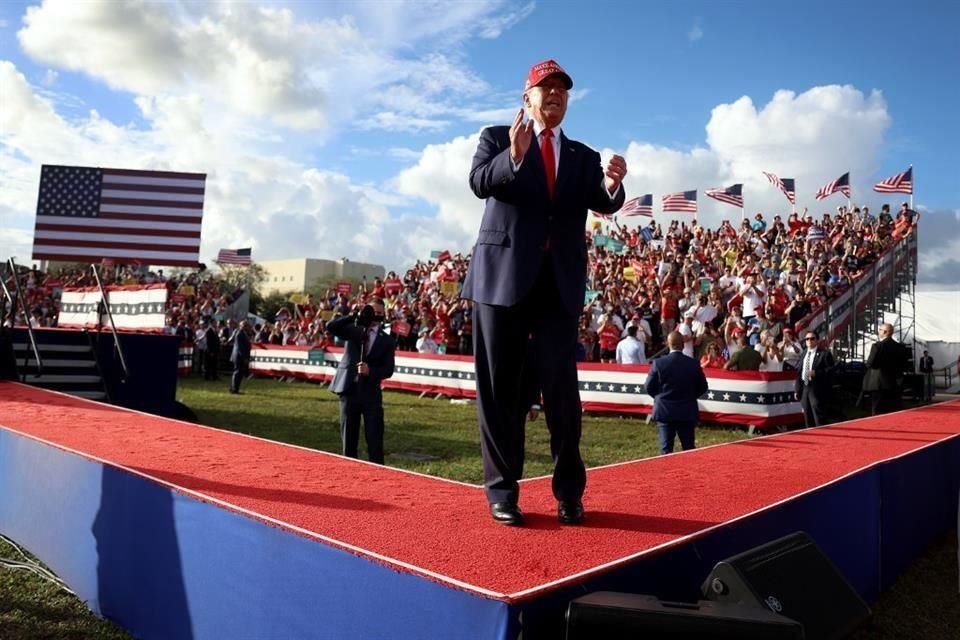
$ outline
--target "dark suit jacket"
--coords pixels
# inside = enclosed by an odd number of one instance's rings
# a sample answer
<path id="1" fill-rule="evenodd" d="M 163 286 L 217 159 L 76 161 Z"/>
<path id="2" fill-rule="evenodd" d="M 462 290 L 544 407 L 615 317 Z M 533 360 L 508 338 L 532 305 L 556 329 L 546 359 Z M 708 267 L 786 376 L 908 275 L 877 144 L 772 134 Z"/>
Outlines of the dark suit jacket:
<path id="1" fill-rule="evenodd" d="M 890 336 L 873 344 L 866 364 L 868 368 L 864 380 L 863 387 L 864 391 L 878 391 L 887 390 L 894 391 L 898 389 L 898 379 L 903 373 L 906 362 L 905 352 L 901 344 L 897 342 Z"/>
<path id="2" fill-rule="evenodd" d="M 369 376 L 357 376 L 357 366 L 361 360 L 362 351 L 365 347 L 367 332 L 365 328 L 356 325 L 354 316 L 342 316 L 327 323 L 326 329 L 345 341 L 344 351 L 329 389 L 338 394 L 350 394 L 355 392 L 364 395 L 380 393 L 380 384 L 382 380 L 392 377 L 394 371 L 395 351 L 395 344 L 392 337 L 380 331 L 369 351 L 362 359 L 370 368 Z"/>
<path id="3" fill-rule="evenodd" d="M 835 360 L 831 352 L 826 349 L 819 349 L 814 358 L 812 367 L 814 374 L 811 384 L 811 390 L 820 398 L 826 398 L 832 387 L 833 377 L 835 369 Z M 795 383 L 795 390 L 798 396 L 801 396 L 806 385 L 802 380 L 804 364 L 808 350 L 802 352 L 798 365 L 797 377 Z"/>
<path id="4" fill-rule="evenodd" d="M 585 145 L 569 139 L 561 131 L 558 170 L 553 200 L 549 197 L 541 154 L 537 141 L 533 141 L 519 169 L 514 172 L 510 156 L 509 126 L 486 128 L 482 133 L 470 174 L 470 186 L 477 197 L 486 199 L 486 205 L 461 297 L 490 305 L 513 306 L 526 297 L 537 278 L 548 240 L 556 282 L 565 308 L 572 314 L 578 314 L 583 307 L 587 261 L 587 254 L 584 234 L 588 209 L 607 214 L 619 210 L 625 198 L 623 187 L 612 200 L 602 185 L 604 176 L 599 154 Z"/>
<path id="5" fill-rule="evenodd" d="M 652 418 L 658 422 L 695 422 L 699 420 L 699 410 L 697 399 L 708 391 L 708 386 L 704 373 L 697 360 L 684 355 L 679 351 L 672 351 L 667 355 L 654 360 L 646 380 L 646 392 L 654 398 L 654 409 Z"/>
<path id="6" fill-rule="evenodd" d="M 235 333 L 232 342 L 233 344 L 230 357 L 232 363 L 237 364 L 242 361 L 249 361 L 251 350 L 251 342 L 246 332 L 239 329 Z"/>

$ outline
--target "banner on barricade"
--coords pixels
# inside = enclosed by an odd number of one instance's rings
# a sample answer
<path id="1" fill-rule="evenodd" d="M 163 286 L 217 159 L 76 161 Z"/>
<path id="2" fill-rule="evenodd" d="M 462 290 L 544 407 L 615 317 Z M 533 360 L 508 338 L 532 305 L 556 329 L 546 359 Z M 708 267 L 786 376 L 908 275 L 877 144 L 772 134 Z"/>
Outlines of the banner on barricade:
<path id="1" fill-rule="evenodd" d="M 760 428 L 803 423 L 802 411 L 794 396 L 795 372 L 730 372 L 719 369 L 706 369 L 709 391 L 699 399 L 702 420 L 755 426 Z M 653 399 L 644 390 L 649 365 L 606 365 L 581 362 L 578 366 L 578 387 L 583 409 L 596 412 L 644 415 L 652 410 Z M 397 351 L 393 378 L 382 381 L 384 388 L 418 392 L 441 393 L 452 398 L 472 398 L 476 396 L 474 365 L 472 357 L 433 355 Z M 319 381 L 331 380 L 342 355 L 342 349 L 327 350 L 323 361 L 317 360 L 308 347 L 253 345 L 251 370 L 255 375 L 286 376 Z"/>
<path id="2" fill-rule="evenodd" d="M 162 331 L 165 326 L 168 291 L 164 284 L 153 285 L 111 286 L 106 288 L 106 297 L 117 329 L 149 331 Z M 92 328 L 110 326 L 110 321 L 105 309 L 100 310 L 101 296 L 100 288 L 94 287 L 63 289 L 58 326 L 69 328 Z M 98 319 L 98 310 L 103 312 Z"/>

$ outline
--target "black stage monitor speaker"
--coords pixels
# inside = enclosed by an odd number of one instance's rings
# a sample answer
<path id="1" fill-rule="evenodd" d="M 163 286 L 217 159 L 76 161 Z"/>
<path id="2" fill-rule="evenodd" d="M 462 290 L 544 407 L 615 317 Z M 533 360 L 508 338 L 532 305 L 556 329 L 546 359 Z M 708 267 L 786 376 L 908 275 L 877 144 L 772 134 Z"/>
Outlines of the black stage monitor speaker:
<path id="1" fill-rule="evenodd" d="M 680 603 L 661 601 L 654 596 L 609 592 L 597 592 L 573 600 L 568 607 L 566 640 L 652 640 L 656 639 L 711 640 L 805 640 L 803 628 L 800 623 L 762 608 L 705 601 L 697 603 Z"/>
<path id="2" fill-rule="evenodd" d="M 805 532 L 798 532 L 724 560 L 716 565 L 702 587 L 705 598 L 719 602 L 752 606 L 762 606 L 802 623 L 808 640 L 828 640 L 845 638 L 867 621 L 871 614 L 868 606 L 811 538 Z"/>

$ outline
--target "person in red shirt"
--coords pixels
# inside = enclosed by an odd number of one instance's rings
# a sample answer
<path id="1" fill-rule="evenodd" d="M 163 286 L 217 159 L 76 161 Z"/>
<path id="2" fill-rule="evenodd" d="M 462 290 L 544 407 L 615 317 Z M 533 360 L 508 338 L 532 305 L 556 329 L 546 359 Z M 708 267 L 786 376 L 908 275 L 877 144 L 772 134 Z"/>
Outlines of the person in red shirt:
<path id="1" fill-rule="evenodd" d="M 723 368 L 726 362 L 720 351 L 720 346 L 719 342 L 711 342 L 708 345 L 704 354 L 700 360 L 700 364 L 701 368 Z"/>
<path id="2" fill-rule="evenodd" d="M 601 318 L 601 324 L 598 330 L 598 334 L 600 345 L 600 356 L 601 362 L 608 363 L 615 362 L 617 345 L 620 340 L 621 331 L 613 321 L 611 316 L 604 314 Z"/>

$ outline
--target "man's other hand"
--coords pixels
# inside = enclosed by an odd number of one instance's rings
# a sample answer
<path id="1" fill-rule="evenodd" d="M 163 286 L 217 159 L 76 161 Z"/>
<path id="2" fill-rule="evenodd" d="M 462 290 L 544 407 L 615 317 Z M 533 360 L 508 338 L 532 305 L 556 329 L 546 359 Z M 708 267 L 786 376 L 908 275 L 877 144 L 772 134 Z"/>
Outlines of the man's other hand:
<path id="1" fill-rule="evenodd" d="M 617 155 L 613 155 L 606 165 L 604 184 L 609 194 L 614 195 L 618 189 L 627 173 L 627 167 L 625 159 L 621 156 Z"/>
<path id="2" fill-rule="evenodd" d="M 518 112 L 515 117 L 509 133 L 511 145 L 510 152 L 512 161 L 516 164 L 520 164 L 523 160 L 531 144 L 533 136 L 533 120 L 528 120 L 525 124 L 523 121 L 523 115 L 524 111 L 522 107 Z"/>

